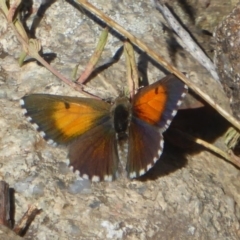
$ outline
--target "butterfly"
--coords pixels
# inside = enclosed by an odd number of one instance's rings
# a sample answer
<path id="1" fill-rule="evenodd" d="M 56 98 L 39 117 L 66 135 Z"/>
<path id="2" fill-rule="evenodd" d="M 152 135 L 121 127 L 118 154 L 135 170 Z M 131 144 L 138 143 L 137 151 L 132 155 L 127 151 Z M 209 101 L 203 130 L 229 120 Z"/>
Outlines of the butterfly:
<path id="1" fill-rule="evenodd" d="M 126 169 L 129 178 L 137 178 L 141 176 L 151 169 L 160 157 L 163 150 L 164 142 L 162 133 L 168 128 L 180 105 L 187 91 L 187 86 L 173 75 L 169 75 L 164 78 L 148 86 L 139 89 L 133 97 L 131 101 L 125 96 L 117 97 L 113 103 L 110 103 L 99 99 L 63 96 L 44 94 L 32 94 L 24 96 L 20 101 L 22 107 L 25 115 L 32 124 L 33 122 L 43 138 L 48 141 L 48 143 L 56 145 L 61 144 L 69 145 L 69 158 L 70 164 L 76 172 L 78 170 L 81 177 L 95 181 L 111 181 L 116 178 L 119 163 L 118 142 L 122 139 L 128 138 Z"/>

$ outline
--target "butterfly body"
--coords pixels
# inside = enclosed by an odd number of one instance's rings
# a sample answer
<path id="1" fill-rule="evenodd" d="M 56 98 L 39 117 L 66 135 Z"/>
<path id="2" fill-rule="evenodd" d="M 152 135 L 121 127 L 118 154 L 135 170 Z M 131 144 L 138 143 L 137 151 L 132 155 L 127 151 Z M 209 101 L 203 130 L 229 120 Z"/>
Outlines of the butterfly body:
<path id="1" fill-rule="evenodd" d="M 130 121 L 131 121 L 132 114 L 131 113 L 131 105 L 127 97 L 117 97 L 115 101 L 112 108 L 111 109 L 113 117 L 113 125 L 114 129 L 117 134 L 117 138 L 120 139 L 124 138 L 126 137 Z"/>
<path id="2" fill-rule="evenodd" d="M 32 123 L 36 124 L 38 129 L 43 137 L 51 143 L 62 144 L 69 145 L 69 156 L 70 164 L 82 177 L 91 179 L 93 181 L 110 181 L 116 178 L 119 160 L 117 145 L 119 140 L 128 139 L 128 148 L 126 168 L 129 178 L 135 178 L 141 176 L 151 168 L 160 157 L 163 149 L 163 140 L 162 133 L 166 130 L 180 105 L 182 99 L 185 95 L 187 90 L 185 85 L 172 75 L 165 78 L 139 90 L 130 103 L 128 97 L 118 97 L 112 105 L 102 100 L 83 98 L 50 95 L 46 94 L 33 94 L 23 97 L 21 104 L 25 110 L 25 114 Z"/>

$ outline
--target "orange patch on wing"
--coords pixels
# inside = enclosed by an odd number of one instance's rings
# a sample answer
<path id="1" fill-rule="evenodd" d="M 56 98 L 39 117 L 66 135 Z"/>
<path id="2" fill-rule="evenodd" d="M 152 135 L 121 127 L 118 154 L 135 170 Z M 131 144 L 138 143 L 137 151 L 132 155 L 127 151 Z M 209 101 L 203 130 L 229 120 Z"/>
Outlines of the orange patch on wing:
<path id="1" fill-rule="evenodd" d="M 165 109 L 167 99 L 167 95 L 166 88 L 163 86 L 159 86 L 141 95 L 141 97 L 136 100 L 134 104 L 134 108 L 139 118 L 151 124 L 154 124 L 158 122 L 162 115 Z"/>
<path id="2" fill-rule="evenodd" d="M 65 136 L 70 137 L 81 135 L 91 128 L 92 128 L 96 121 L 98 119 L 104 114 L 94 109 L 90 106 L 73 103 L 57 102 L 59 103 L 55 103 L 54 110 L 52 113 L 52 118 L 54 119 L 55 125 Z"/>

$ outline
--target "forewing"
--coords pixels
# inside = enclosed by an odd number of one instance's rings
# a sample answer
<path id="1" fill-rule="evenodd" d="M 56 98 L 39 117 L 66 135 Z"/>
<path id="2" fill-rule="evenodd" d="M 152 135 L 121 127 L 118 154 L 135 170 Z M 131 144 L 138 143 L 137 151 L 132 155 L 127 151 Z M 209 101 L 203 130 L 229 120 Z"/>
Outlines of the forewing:
<path id="1" fill-rule="evenodd" d="M 186 94 L 187 90 L 186 85 L 173 75 L 170 75 L 150 85 L 139 90 L 139 92 L 134 96 L 133 101 L 133 116 L 138 118 L 152 125 L 158 126 L 162 131 L 166 130 L 170 124 L 173 118 L 176 114 L 178 109 L 182 102 L 182 100 Z"/>
<path id="2" fill-rule="evenodd" d="M 61 96 L 54 95 L 40 94 L 34 94 L 23 97 L 21 101 L 22 108 L 26 109 L 25 110 L 25 114 L 28 118 L 31 123 L 34 123 L 38 131 L 40 131 L 44 138 L 47 140 L 53 141 L 57 143 L 64 144 L 68 143 L 80 136 L 89 130 L 94 127 L 102 124 L 110 119 L 110 105 L 100 100 L 93 99 L 87 98 L 81 98 Z"/>

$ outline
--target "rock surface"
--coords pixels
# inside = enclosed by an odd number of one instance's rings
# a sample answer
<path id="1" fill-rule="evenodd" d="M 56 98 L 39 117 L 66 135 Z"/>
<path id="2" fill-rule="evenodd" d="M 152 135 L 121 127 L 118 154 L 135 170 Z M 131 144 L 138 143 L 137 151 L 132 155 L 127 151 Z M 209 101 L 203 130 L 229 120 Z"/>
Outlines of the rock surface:
<path id="1" fill-rule="evenodd" d="M 22 48 L 1 12 L 0 15 L 0 125 L 0 179 L 6 181 L 15 189 L 16 221 L 24 214 L 30 204 L 37 204 L 43 211 L 35 218 L 24 239 L 62 239 L 208 239 L 240 239 L 240 173 L 238 169 L 215 155 L 203 149 L 192 150 L 179 148 L 166 143 L 164 154 L 143 181 L 131 180 L 122 178 L 110 183 L 90 183 L 77 178 L 66 165 L 67 151 L 65 147 L 52 147 L 47 144 L 26 120 L 22 115 L 18 101 L 24 94 L 38 92 L 65 95 L 81 96 L 81 94 L 62 83 L 46 69 L 30 59 L 22 68 L 18 66 L 17 60 Z M 50 64 L 68 78 L 76 64 L 80 65 L 80 74 L 94 50 L 102 29 L 97 22 L 85 15 L 70 1 L 55 1 L 47 8 L 35 32 L 43 47 L 43 52 L 55 57 Z M 90 2 L 143 41 L 180 70 L 195 76 L 195 81 L 208 92 L 215 90 L 222 95 L 222 91 L 213 86 L 214 82 L 207 71 L 192 59 L 190 55 L 181 49 L 174 39 L 174 34 L 166 28 L 167 24 L 161 15 L 149 1 L 109 1 L 95 0 Z M 230 12 L 234 6 L 231 1 L 189 1 L 183 6 L 179 6 L 178 1 L 169 1 L 170 5 L 206 51 L 211 54 L 210 36 L 203 33 L 202 29 L 212 32 L 223 16 Z M 126 68 L 123 56 L 118 62 L 89 82 L 92 92 L 103 98 L 116 97 L 126 84 Z M 223 120 L 211 110 L 211 114 L 200 115 L 200 121 L 209 120 L 204 127 L 204 137 L 200 130 L 202 126 L 199 122 L 191 126 L 193 113 L 189 114 L 189 125 L 194 134 L 198 134 L 202 137 L 211 138 L 219 147 L 224 148 L 222 137 L 225 129 L 216 132 L 217 124 Z M 110 35 L 101 61 L 113 56 L 122 43 L 117 37 Z M 149 62 L 147 76 L 150 83 L 165 75 L 163 69 Z M 35 0 L 33 7 L 33 13 L 26 23 L 30 25 L 41 1 Z M 227 99 L 219 97 L 227 107 Z"/>
<path id="2" fill-rule="evenodd" d="M 228 16 L 226 16 L 216 29 L 214 35 L 216 43 L 215 50 L 215 63 L 222 80 L 222 84 L 226 93 L 230 100 L 234 115 L 239 121 L 240 117 L 239 109 L 240 105 L 239 96 L 240 82 L 239 61 L 240 57 L 239 52 L 240 41 L 239 43 L 240 25 L 239 21 L 240 17 L 240 4 L 238 3 L 237 5 Z"/>

